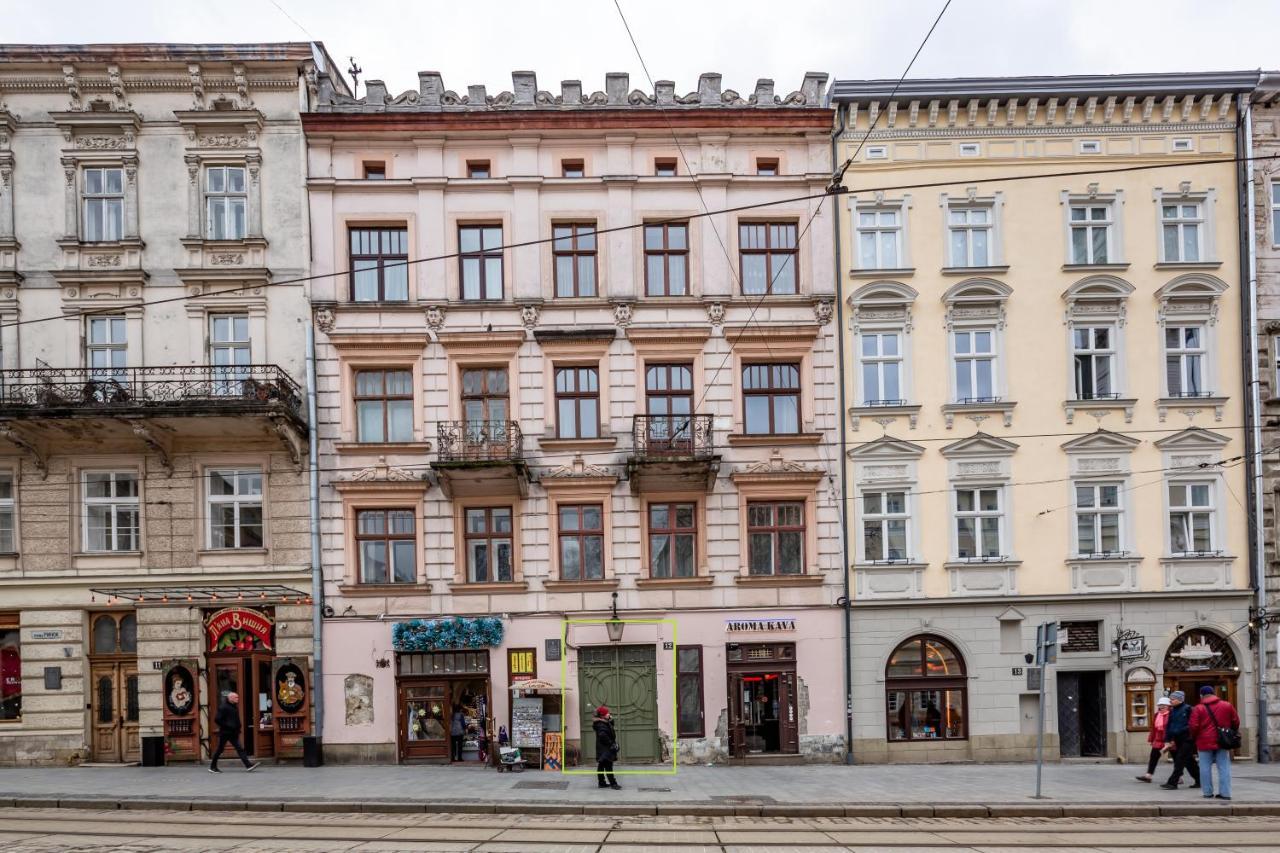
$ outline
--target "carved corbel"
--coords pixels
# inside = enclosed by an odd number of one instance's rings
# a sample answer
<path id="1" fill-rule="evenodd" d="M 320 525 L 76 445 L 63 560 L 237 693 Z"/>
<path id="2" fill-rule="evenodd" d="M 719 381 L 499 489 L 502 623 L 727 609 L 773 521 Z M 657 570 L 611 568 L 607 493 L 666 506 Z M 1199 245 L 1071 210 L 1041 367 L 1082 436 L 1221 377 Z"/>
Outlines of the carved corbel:
<path id="1" fill-rule="evenodd" d="M 31 454 L 34 463 L 41 474 L 41 480 L 47 479 L 48 473 L 47 460 L 37 447 L 34 442 L 15 429 L 11 421 L 0 422 L 0 437 L 10 442 Z"/>
<path id="2" fill-rule="evenodd" d="M 135 436 L 141 440 L 160 457 L 161 465 L 165 469 L 167 477 L 172 477 L 174 470 L 170 451 L 166 443 L 161 440 L 152 427 L 143 421 L 135 419 L 126 419 Z"/>
<path id="3" fill-rule="evenodd" d="M 274 416 L 272 420 L 274 428 L 298 473 L 302 473 L 306 456 L 305 445 L 299 437 L 288 419 L 282 416 Z"/>

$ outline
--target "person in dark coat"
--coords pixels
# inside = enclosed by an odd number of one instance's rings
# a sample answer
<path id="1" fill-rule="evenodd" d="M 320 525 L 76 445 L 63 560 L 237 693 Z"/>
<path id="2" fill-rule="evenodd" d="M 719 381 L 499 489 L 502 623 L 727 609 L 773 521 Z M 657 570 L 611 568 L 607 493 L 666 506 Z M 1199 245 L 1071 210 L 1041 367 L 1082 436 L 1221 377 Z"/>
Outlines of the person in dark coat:
<path id="1" fill-rule="evenodd" d="M 596 740 L 595 745 L 597 761 L 598 788 L 608 787 L 617 790 L 622 790 L 613 773 L 613 764 L 620 753 L 613 720 L 608 707 L 603 705 L 597 708 L 593 723 Z"/>
<path id="2" fill-rule="evenodd" d="M 1171 776 L 1161 787 L 1170 790 L 1176 789 L 1181 783 L 1181 777 L 1184 770 L 1190 775 L 1193 781 L 1191 788 L 1199 788 L 1201 783 L 1200 771 L 1194 739 L 1190 736 L 1190 725 L 1191 707 L 1185 704 L 1185 695 L 1183 691 L 1174 691 L 1169 695 L 1172 705 L 1168 718 L 1166 730 L 1167 747 L 1173 751 L 1174 767 Z"/>
<path id="3" fill-rule="evenodd" d="M 213 753 L 208 770 L 212 772 L 221 772 L 216 764 L 229 742 L 248 772 L 257 768 L 261 762 L 250 762 L 244 751 L 240 737 L 242 726 L 238 708 L 239 694 L 230 691 L 218 706 L 214 721 L 218 729 L 218 741 L 216 749 Z"/>
<path id="4" fill-rule="evenodd" d="M 1213 768 L 1217 767 L 1218 777 L 1217 799 L 1231 800 L 1231 750 L 1222 748 L 1219 739 L 1219 728 L 1239 729 L 1241 723 L 1239 715 L 1232 705 L 1218 696 L 1213 686 L 1203 685 L 1200 691 L 1200 703 L 1192 710 L 1189 725 L 1189 736 L 1198 752 L 1200 777 L 1203 784 L 1202 797 L 1214 798 Z"/>
<path id="5" fill-rule="evenodd" d="M 451 760 L 455 762 L 463 761 L 463 748 L 466 732 L 466 717 L 461 708 L 456 708 L 453 712 L 451 719 L 450 737 L 451 741 Z"/>

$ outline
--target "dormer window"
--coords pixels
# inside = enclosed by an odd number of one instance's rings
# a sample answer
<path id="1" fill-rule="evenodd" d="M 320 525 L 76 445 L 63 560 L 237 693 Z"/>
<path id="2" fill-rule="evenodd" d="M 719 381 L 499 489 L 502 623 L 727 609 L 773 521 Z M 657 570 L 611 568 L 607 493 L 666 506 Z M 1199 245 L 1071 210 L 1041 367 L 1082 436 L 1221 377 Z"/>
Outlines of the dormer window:
<path id="1" fill-rule="evenodd" d="M 675 177 L 677 174 L 677 163 L 675 158 L 657 158 L 654 162 L 654 175 L 660 177 Z"/>
<path id="2" fill-rule="evenodd" d="M 467 160 L 467 177 L 470 179 L 488 179 L 492 176 L 489 160 Z"/>
<path id="3" fill-rule="evenodd" d="M 363 178 L 366 180 L 385 180 L 387 176 L 385 161 L 365 161 L 363 164 Z"/>
<path id="4" fill-rule="evenodd" d="M 777 158 L 757 158 L 756 163 L 756 174 L 759 176 L 776 176 L 779 172 L 779 162 Z"/>
<path id="5" fill-rule="evenodd" d="M 585 168 L 584 161 L 580 159 L 566 159 L 561 161 L 562 173 L 562 177 L 567 178 L 581 178 L 585 176 Z"/>

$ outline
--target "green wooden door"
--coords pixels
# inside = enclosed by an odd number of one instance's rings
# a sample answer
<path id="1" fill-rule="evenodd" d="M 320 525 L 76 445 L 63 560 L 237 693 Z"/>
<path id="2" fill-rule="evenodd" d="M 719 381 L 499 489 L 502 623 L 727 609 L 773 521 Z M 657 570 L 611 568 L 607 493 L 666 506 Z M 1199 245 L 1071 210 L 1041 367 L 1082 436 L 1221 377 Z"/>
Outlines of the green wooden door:
<path id="1" fill-rule="evenodd" d="M 581 725 L 581 740 L 584 762 L 595 763 L 595 739 L 592 724 L 595 709 L 602 704 L 610 708 L 621 750 L 620 763 L 659 762 L 661 755 L 659 736 L 656 685 L 656 654 L 654 646 L 606 646 L 581 648 L 578 661 Z"/>

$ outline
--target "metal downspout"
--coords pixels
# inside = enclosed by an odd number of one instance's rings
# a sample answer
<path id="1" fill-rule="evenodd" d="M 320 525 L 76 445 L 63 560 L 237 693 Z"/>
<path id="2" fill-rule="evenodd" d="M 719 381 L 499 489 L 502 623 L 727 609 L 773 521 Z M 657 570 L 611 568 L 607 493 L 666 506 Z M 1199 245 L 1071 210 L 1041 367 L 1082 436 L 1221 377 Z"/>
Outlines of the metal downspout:
<path id="1" fill-rule="evenodd" d="M 312 615 L 314 671 L 312 675 L 313 687 L 314 732 L 317 737 L 322 736 L 324 716 L 322 633 L 324 601 L 324 592 L 321 559 L 319 519 L 319 488 L 316 387 L 316 356 L 314 327 L 309 317 L 306 326 L 306 381 L 307 385 L 309 446 L 308 455 L 312 590 L 313 610 Z"/>

